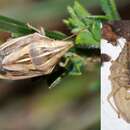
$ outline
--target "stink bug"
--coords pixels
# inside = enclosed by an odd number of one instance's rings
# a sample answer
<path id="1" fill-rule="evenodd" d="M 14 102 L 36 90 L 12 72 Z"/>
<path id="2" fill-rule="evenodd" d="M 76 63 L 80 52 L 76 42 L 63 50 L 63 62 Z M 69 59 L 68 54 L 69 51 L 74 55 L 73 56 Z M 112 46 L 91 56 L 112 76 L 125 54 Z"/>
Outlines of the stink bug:
<path id="1" fill-rule="evenodd" d="M 115 53 L 112 53 L 114 52 L 110 51 L 109 52 L 110 48 L 108 48 L 108 52 L 109 54 L 111 53 L 111 60 L 107 60 L 111 62 L 110 69 L 109 68 L 110 72 L 109 78 L 111 82 L 111 91 L 108 96 L 107 99 L 110 104 L 115 111 L 117 112 L 118 116 L 119 117 L 123 118 L 126 122 L 130 123 L 130 111 L 129 113 L 130 105 L 130 27 L 129 29 L 130 22 L 128 21 L 116 21 L 112 22 L 109 22 L 109 24 L 105 25 L 103 31 L 102 30 L 103 36 L 103 38 L 108 41 L 105 43 L 110 43 L 113 47 L 114 48 L 113 50 L 116 48 Z M 117 55 L 116 51 L 119 53 L 117 57 Z M 119 48 L 120 46 L 120 50 Z M 112 99 L 114 100 L 111 100 Z"/>
<path id="2" fill-rule="evenodd" d="M 73 45 L 74 44 L 70 41 L 66 41 L 54 40 L 42 35 L 39 33 L 35 33 L 29 35 L 20 37 L 18 38 L 12 39 L 6 42 L 0 46 L 0 78 L 4 79 L 15 80 L 25 79 L 42 75 L 46 75 L 51 73 L 60 59 Z"/>

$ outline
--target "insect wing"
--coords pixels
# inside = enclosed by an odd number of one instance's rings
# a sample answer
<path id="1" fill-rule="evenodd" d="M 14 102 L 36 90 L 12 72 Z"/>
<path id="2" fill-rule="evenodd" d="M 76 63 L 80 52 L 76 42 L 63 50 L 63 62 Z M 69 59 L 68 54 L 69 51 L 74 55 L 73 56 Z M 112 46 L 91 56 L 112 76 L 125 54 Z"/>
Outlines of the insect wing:
<path id="1" fill-rule="evenodd" d="M 8 79 L 16 80 L 20 79 L 24 79 L 34 77 L 51 73 L 61 57 L 62 57 L 69 48 L 72 47 L 72 42 L 58 41 L 53 40 L 47 37 L 41 35 L 37 33 L 23 37 L 18 38 L 11 40 L 0 46 L 0 54 L 1 58 L 0 60 L 1 66 L 0 71 L 1 69 L 1 78 Z"/>
<path id="2" fill-rule="evenodd" d="M 35 41 L 39 40 L 43 38 L 43 36 L 37 33 L 33 33 L 35 34 L 32 34 L 18 38 L 12 39 L 8 41 L 0 46 L 0 78 L 7 79 L 17 80 L 18 79 L 23 79 L 33 77 L 42 74 L 39 72 L 33 70 L 35 70 L 33 64 L 31 62 L 30 57 L 28 53 L 29 52 L 29 48 L 30 44 L 34 42 Z M 29 70 L 32 69 L 32 71 Z"/>
<path id="3" fill-rule="evenodd" d="M 37 69 L 43 72 L 45 73 L 43 74 L 48 74 L 52 72 L 53 69 L 60 59 L 65 53 L 68 49 L 72 47 L 72 42 L 58 41 L 52 40 L 54 41 L 49 40 L 45 41 L 47 40 L 39 40 L 37 44 L 35 43 L 31 44 L 30 53 L 32 59 L 32 63 L 34 64 Z"/>

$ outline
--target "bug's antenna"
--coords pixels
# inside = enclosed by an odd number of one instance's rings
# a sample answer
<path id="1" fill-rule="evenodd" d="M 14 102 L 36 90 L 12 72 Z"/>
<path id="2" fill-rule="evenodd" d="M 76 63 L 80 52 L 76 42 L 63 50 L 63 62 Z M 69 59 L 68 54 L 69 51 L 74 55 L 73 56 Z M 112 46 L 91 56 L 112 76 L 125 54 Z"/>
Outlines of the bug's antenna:
<path id="1" fill-rule="evenodd" d="M 76 36 L 78 34 L 73 34 L 63 39 L 63 41 L 69 40 L 70 39 Z"/>
<path id="2" fill-rule="evenodd" d="M 30 24 L 31 23 L 27 23 L 27 26 L 31 29 L 36 30 L 34 31 L 39 32 L 39 29 L 38 29 Z"/>
<path id="3" fill-rule="evenodd" d="M 76 36 L 80 33 L 86 30 L 86 28 L 81 29 L 78 33 L 75 33 L 63 39 L 63 41 L 69 40 L 70 39 Z"/>

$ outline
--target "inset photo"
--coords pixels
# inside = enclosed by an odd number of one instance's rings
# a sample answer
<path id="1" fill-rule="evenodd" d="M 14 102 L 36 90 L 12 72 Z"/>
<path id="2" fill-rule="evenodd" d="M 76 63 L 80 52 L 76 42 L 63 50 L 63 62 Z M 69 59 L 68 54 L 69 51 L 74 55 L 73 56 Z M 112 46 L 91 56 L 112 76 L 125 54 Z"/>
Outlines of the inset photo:
<path id="1" fill-rule="evenodd" d="M 118 21 L 108 22 L 104 23 L 102 29 L 101 50 L 101 57 L 102 61 L 101 70 L 101 117 L 102 130 L 106 130 L 104 129 L 110 130 L 114 129 L 118 130 L 122 129 L 126 130 L 130 129 L 130 23 L 129 19 L 124 21 Z"/>

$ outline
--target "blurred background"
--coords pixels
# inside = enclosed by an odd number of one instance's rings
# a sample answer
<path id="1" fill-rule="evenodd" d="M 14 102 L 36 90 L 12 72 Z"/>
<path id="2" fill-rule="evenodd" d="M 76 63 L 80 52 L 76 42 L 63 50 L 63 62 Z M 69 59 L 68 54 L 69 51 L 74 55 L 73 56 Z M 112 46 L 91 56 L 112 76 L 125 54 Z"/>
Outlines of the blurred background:
<path id="1" fill-rule="evenodd" d="M 84 74 L 81 76 L 68 76 L 62 79 L 59 85 L 52 89 L 48 89 L 48 77 L 44 76 L 21 81 L 10 81 L 0 80 L 0 130 L 4 130 L 8 129 L 15 130 L 53 130 L 100 130 L 100 76 L 99 57 L 95 56 L 90 57 L 86 57 L 86 65 Z M 43 26 L 46 30 L 56 30 L 61 31 L 69 35 L 71 31 L 64 25 L 63 20 L 68 17 L 67 6 L 74 4 L 74 0 L 0 0 L 0 14 L 6 16 L 28 23 L 37 27 Z M 80 0 L 81 4 L 83 4 L 91 13 L 96 14 L 102 14 L 102 12 L 98 0 Z M 128 12 L 130 5 L 130 1 L 128 0 L 121 1 L 117 0 L 118 9 L 123 19 L 130 19 L 130 14 Z M 0 37 L 3 41 L 7 40 L 9 34 L 4 32 L 0 32 Z M 55 73 L 50 76 L 50 79 L 54 77 Z"/>

